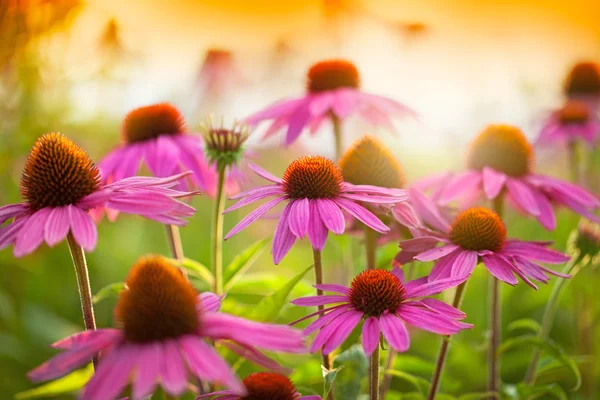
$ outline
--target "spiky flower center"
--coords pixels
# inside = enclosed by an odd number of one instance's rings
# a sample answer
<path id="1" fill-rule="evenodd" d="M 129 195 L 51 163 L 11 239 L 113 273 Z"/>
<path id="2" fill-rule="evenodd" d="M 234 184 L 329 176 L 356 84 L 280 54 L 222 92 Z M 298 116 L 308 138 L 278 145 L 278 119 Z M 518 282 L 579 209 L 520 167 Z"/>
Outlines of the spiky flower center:
<path id="1" fill-rule="evenodd" d="M 370 185 L 388 188 L 402 188 L 404 185 L 404 178 L 401 166 L 398 160 L 386 146 L 377 138 L 371 135 L 367 135 L 356 141 L 344 154 L 339 162 L 340 168 L 345 181 L 357 185 Z"/>
<path id="2" fill-rule="evenodd" d="M 594 96 L 600 95 L 600 68 L 597 63 L 589 62 L 582 62 L 575 65 L 568 75 L 565 86 L 565 92 L 569 97 Z"/>
<path id="3" fill-rule="evenodd" d="M 243 154 L 243 145 L 248 137 L 248 131 L 246 125 L 239 125 L 235 124 L 231 129 L 213 126 L 212 122 L 209 118 L 202 128 L 205 140 L 205 151 L 210 162 L 215 164 L 219 167 L 223 167 L 236 164 L 239 162 Z"/>
<path id="4" fill-rule="evenodd" d="M 589 223 L 581 223 L 578 229 L 574 242 L 575 248 L 579 250 L 581 256 L 597 257 L 600 253 L 600 225 Z"/>
<path id="5" fill-rule="evenodd" d="M 284 191 L 293 199 L 308 198 L 308 199 L 325 198 L 334 198 L 340 193 L 343 180 L 342 174 L 338 167 L 330 160 L 321 156 L 304 156 L 293 161 L 285 171 L 282 179 Z"/>
<path id="6" fill-rule="evenodd" d="M 395 312 L 402 302 L 404 293 L 404 288 L 400 279 L 390 272 L 385 270 L 376 269 L 374 270 L 366 270 L 357 275 L 351 283 L 349 297 L 351 303 L 355 309 L 362 312 L 368 316 L 379 316 L 386 312 Z"/>
<path id="7" fill-rule="evenodd" d="M 121 132 L 123 141 L 127 143 L 132 143 L 144 141 L 157 138 L 161 135 L 174 135 L 187 131 L 187 127 L 184 118 L 177 108 L 167 103 L 160 103 L 135 109 L 128 113 L 123 122 Z"/>
<path id="8" fill-rule="evenodd" d="M 560 122 L 565 125 L 574 125 L 585 124 L 589 119 L 589 109 L 585 103 L 578 101 L 573 100 L 568 102 L 559 110 L 558 115 Z"/>
<path id="9" fill-rule="evenodd" d="M 516 127 L 508 125 L 490 125 L 481 133 L 476 138 L 472 143 L 469 153 L 467 163 L 469 168 L 479 170 L 488 167 L 515 177 L 524 176 L 530 172 L 534 163 L 534 153 L 532 147 L 520 129 Z"/>
<path id="10" fill-rule="evenodd" d="M 186 334 L 194 334 L 197 330 L 199 325 L 196 308 L 198 295 L 196 291 L 178 269 L 171 265 L 165 258 L 158 256 L 149 256 L 139 260 L 132 268 L 126 280 L 126 288 L 120 295 L 115 311 L 115 318 L 118 324 L 123 326 L 126 340 L 135 343 L 145 343 L 176 338 Z"/>
<path id="11" fill-rule="evenodd" d="M 452 225 L 450 233 L 450 240 L 455 244 L 467 250 L 478 251 L 482 250 L 499 251 L 503 246 L 506 239 L 506 229 L 504 224 L 498 215 L 494 211 L 484 208 L 470 208 L 458 215 Z"/>
<path id="12" fill-rule="evenodd" d="M 100 171 L 90 159 L 85 151 L 68 138 L 59 133 L 50 133 L 44 135 L 37 140 L 27 159 L 21 179 L 20 190 L 23 197 L 28 203 L 30 208 L 35 211 L 47 207 L 55 207 L 64 206 L 76 203 L 84 197 L 96 191 L 100 186 Z"/>
<path id="13" fill-rule="evenodd" d="M 254 373 L 246 377 L 243 381 L 249 394 L 242 398 L 244 400 L 293 400 L 296 398 L 296 390 L 290 379 L 282 375 L 276 373 L 261 372 L 257 373 Z"/>
<path id="14" fill-rule="evenodd" d="M 313 65 L 309 70 L 307 76 L 307 88 L 309 92 L 316 93 L 333 90 L 341 88 L 358 88 L 360 85 L 360 78 L 358 70 L 351 62 L 344 60 L 337 59 L 335 60 L 328 60 L 319 62 Z"/>

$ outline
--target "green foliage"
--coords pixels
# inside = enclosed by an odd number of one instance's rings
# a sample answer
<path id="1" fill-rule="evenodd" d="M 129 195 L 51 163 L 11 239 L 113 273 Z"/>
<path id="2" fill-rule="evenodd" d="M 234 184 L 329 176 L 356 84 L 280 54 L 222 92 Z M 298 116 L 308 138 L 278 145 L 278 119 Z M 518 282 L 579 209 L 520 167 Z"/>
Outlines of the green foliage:
<path id="1" fill-rule="evenodd" d="M 32 389 L 15 394 L 15 400 L 21 400 L 39 398 L 47 398 L 75 392 L 81 389 L 89 380 L 92 376 L 94 371 L 92 365 L 88 364 L 85 368 L 77 370 L 63 377 Z"/>
<path id="2" fill-rule="evenodd" d="M 335 359 L 334 363 L 334 367 L 339 370 L 334 385 L 335 393 L 338 398 L 352 400 L 357 399 L 361 391 L 363 378 L 367 376 L 368 370 L 368 361 L 361 344 L 356 344 L 338 355 Z"/>
<path id="3" fill-rule="evenodd" d="M 103 287 L 93 296 L 93 300 L 94 304 L 97 304 L 104 300 L 111 298 L 116 298 L 122 290 L 124 290 L 126 286 L 124 282 L 115 282 L 117 283 L 112 283 Z"/>
<path id="4" fill-rule="evenodd" d="M 196 261 L 189 258 L 185 258 L 181 261 L 174 259 L 170 259 L 170 262 L 185 269 L 191 277 L 196 277 L 194 278 L 200 279 L 205 282 L 211 286 L 214 284 L 214 278 L 211 271 L 206 266 L 201 263 Z"/>
<path id="5" fill-rule="evenodd" d="M 249 247 L 235 257 L 232 261 L 224 270 L 224 279 L 226 283 L 224 289 L 226 293 L 241 279 L 248 270 L 258 259 L 268 244 L 268 238 L 265 238 L 258 241 L 249 246 Z"/>

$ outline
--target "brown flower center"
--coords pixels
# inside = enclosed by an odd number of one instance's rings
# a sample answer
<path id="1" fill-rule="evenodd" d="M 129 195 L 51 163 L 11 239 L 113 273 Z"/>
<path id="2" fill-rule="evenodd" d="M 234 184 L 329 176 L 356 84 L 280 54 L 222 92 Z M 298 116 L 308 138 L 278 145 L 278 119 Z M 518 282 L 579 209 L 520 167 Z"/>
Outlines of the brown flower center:
<path id="1" fill-rule="evenodd" d="M 20 186 L 21 194 L 28 203 L 30 208 L 35 211 L 45 207 L 58 207 L 77 203 L 81 199 L 97 190 L 100 185 L 100 174 L 99 170 L 90 159 L 85 151 L 64 135 L 57 133 L 48 133 L 39 138 L 33 147 L 27 159 L 21 179 Z"/>
<path id="2" fill-rule="evenodd" d="M 558 115 L 559 119 L 562 124 L 569 125 L 573 125 L 584 124 L 590 119 L 589 110 L 586 104 L 579 101 L 573 100 L 568 102 L 559 110 Z"/>
<path id="3" fill-rule="evenodd" d="M 134 343 L 144 343 L 176 338 L 186 334 L 193 334 L 197 331 L 199 323 L 196 308 L 198 295 L 196 291 L 181 273 L 164 258 L 159 256 L 148 256 L 139 260 L 132 268 L 127 278 L 126 283 L 127 288 L 121 293 L 115 311 L 115 318 L 118 324 L 122 326 L 127 340 Z"/>
<path id="4" fill-rule="evenodd" d="M 452 225 L 450 233 L 450 240 L 464 249 L 476 251 L 484 250 L 495 251 L 499 251 L 504 244 L 506 237 L 506 229 L 504 224 L 500 218 L 494 211 L 484 208 L 470 208 L 458 215 Z"/>
<path id="5" fill-rule="evenodd" d="M 360 85 L 360 78 L 358 70 L 351 62 L 344 60 L 326 60 L 314 64 L 309 70 L 307 76 L 307 88 L 310 93 L 315 93 L 343 88 L 358 88 Z"/>
<path id="6" fill-rule="evenodd" d="M 370 185 L 387 188 L 402 188 L 404 184 L 404 178 L 401 166 L 398 160 L 386 146 L 377 138 L 371 135 L 367 135 L 356 141 L 344 154 L 339 162 L 340 167 L 345 181 L 357 185 Z"/>
<path id="7" fill-rule="evenodd" d="M 568 75 L 565 86 L 565 92 L 569 97 L 590 96 L 595 96 L 600 95 L 600 68 L 596 63 L 590 62 L 582 62 L 575 65 Z"/>
<path id="8" fill-rule="evenodd" d="M 290 379 L 282 375 L 276 373 L 260 372 L 258 373 L 254 373 L 245 378 L 243 382 L 247 389 L 248 394 L 241 399 L 245 400 L 294 400 L 296 397 L 296 390 Z"/>
<path id="9" fill-rule="evenodd" d="M 488 167 L 515 177 L 526 175 L 531 171 L 534 163 L 534 153 L 532 147 L 520 129 L 516 127 L 508 125 L 490 125 L 481 133 L 476 138 L 472 143 L 470 149 L 467 163 L 469 168 L 479 170 Z"/>
<path id="10" fill-rule="evenodd" d="M 126 143 L 133 143 L 153 139 L 165 134 L 170 135 L 178 134 L 187 131 L 187 127 L 184 119 L 178 109 L 169 104 L 163 103 L 137 108 L 128 113 L 123 122 L 121 130 L 122 138 Z"/>
<path id="11" fill-rule="evenodd" d="M 336 196 L 340 193 L 343 180 L 342 174 L 338 167 L 330 160 L 321 156 L 304 156 L 293 161 L 285 171 L 282 179 L 285 192 L 293 199 L 306 198 L 312 199 L 319 198 L 332 198 Z"/>
<path id="12" fill-rule="evenodd" d="M 376 269 L 374 270 L 365 270 L 355 277 L 351 284 L 349 297 L 351 302 L 355 309 L 360 311 L 369 316 L 380 316 L 386 311 L 394 313 L 403 301 L 404 288 L 401 281 L 395 275 L 390 272 L 385 270 Z"/>

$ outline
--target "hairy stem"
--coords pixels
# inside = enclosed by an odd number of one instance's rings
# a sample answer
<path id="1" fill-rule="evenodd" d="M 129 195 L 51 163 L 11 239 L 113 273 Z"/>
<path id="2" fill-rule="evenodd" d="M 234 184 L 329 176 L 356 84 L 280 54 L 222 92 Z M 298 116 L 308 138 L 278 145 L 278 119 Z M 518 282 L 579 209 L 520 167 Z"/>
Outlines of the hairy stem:
<path id="1" fill-rule="evenodd" d="M 96 330 L 92 296 L 87 265 L 84 250 L 76 241 L 72 233 L 70 231 L 67 236 L 67 240 L 75 270 L 76 276 L 84 323 L 86 330 Z M 97 366 L 97 357 L 93 357 L 92 361 L 95 369 Z"/>
<path id="2" fill-rule="evenodd" d="M 370 382 L 369 386 L 370 400 L 379 400 L 379 377 L 380 355 L 380 351 L 379 346 L 377 346 L 370 357 L 369 371 L 370 373 Z"/>
<path id="3" fill-rule="evenodd" d="M 215 203 L 213 219 L 213 231 L 212 242 L 213 246 L 212 257 L 212 268 L 214 276 L 214 290 L 217 295 L 223 295 L 223 215 L 226 197 L 224 192 L 225 176 L 225 167 L 219 167 L 218 172 L 218 177 L 217 196 L 215 200 Z"/>
<path id="4" fill-rule="evenodd" d="M 439 388 L 450 344 L 450 336 L 443 336 L 441 346 L 436 362 L 436 364 L 428 396 L 428 400 L 434 400 Z M 459 309 L 461 306 L 466 287 L 467 281 L 465 281 L 456 288 L 456 289 L 452 306 Z"/>
<path id="5" fill-rule="evenodd" d="M 501 305 L 500 282 L 495 276 L 490 276 L 489 285 L 489 313 L 490 341 L 487 360 L 488 372 L 487 387 L 489 392 L 497 392 L 500 388 L 500 364 L 497 352 L 501 342 Z M 503 193 L 500 193 L 494 200 L 493 205 L 494 209 L 502 220 L 504 211 L 504 202 Z"/>
<path id="6" fill-rule="evenodd" d="M 367 269 L 376 269 L 376 259 L 377 243 L 378 233 L 369 227 L 365 225 L 364 227 L 365 237 L 365 245 L 366 261 Z"/>
<path id="7" fill-rule="evenodd" d="M 343 153 L 343 139 L 341 121 L 334 113 L 331 116 L 333 126 L 333 130 L 335 143 L 335 151 L 336 163 L 340 159 Z"/>

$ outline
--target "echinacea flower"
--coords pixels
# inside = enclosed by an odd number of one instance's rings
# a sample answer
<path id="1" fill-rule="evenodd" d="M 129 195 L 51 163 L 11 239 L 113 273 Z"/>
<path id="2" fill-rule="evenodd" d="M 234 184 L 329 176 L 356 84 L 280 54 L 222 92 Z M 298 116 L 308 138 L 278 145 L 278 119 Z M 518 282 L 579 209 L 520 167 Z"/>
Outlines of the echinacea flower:
<path id="1" fill-rule="evenodd" d="M 584 220 L 582 220 L 574 234 L 569 239 L 568 246 L 571 252 L 576 254 L 579 259 L 578 261 L 584 265 L 590 264 L 593 265 L 598 265 L 600 261 L 600 225 L 590 223 Z"/>
<path id="2" fill-rule="evenodd" d="M 492 275 L 498 279 L 511 285 L 518 284 L 517 276 L 530 286 L 537 290 L 537 286 L 531 280 L 547 283 L 550 279 L 548 274 L 564 278 L 570 277 L 537 264 L 542 263 L 559 264 L 570 260 L 567 255 L 548 248 L 551 242 L 537 242 L 508 239 L 505 226 L 498 214 L 487 208 L 478 207 L 468 209 L 459 214 L 451 224 L 448 222 L 444 231 L 429 231 L 418 237 L 399 243 L 403 250 L 413 254 L 414 259 L 421 261 L 437 261 L 429 274 L 429 281 L 457 277 L 470 276 L 480 260 Z M 440 242 L 442 246 L 436 247 Z"/>
<path id="3" fill-rule="evenodd" d="M 595 145 L 600 137 L 600 120 L 596 114 L 590 109 L 589 105 L 584 102 L 577 100 L 572 100 L 567 102 L 564 106 L 550 114 L 547 118 L 538 136 L 537 143 L 545 145 L 552 144 L 571 144 L 581 139 L 591 145 Z"/>
<path id="4" fill-rule="evenodd" d="M 302 396 L 297 390 L 291 380 L 287 377 L 278 373 L 264 372 L 252 373 L 244 379 L 243 383 L 246 388 L 247 392 L 246 396 L 241 396 L 230 390 L 224 390 L 206 394 L 196 397 L 196 400 L 212 398 L 215 400 L 321 400 L 321 397 L 316 395 Z"/>
<path id="5" fill-rule="evenodd" d="M 467 277 L 450 278 L 428 283 L 427 277 L 405 282 L 402 269 L 394 268 L 392 272 L 379 269 L 366 270 L 356 276 L 349 287 L 335 284 L 314 285 L 320 290 L 337 293 L 335 295 L 313 296 L 296 299 L 292 303 L 299 306 L 330 305 L 324 309 L 325 313 L 303 330 L 303 334 L 308 335 L 319 330 L 311 346 L 311 353 L 321 348 L 324 354 L 329 354 L 341 345 L 359 323 L 364 319 L 362 330 L 362 344 L 366 354 L 370 355 L 379 345 L 381 332 L 392 349 L 401 352 L 407 351 L 411 343 L 406 324 L 441 335 L 453 335 L 464 329 L 472 328 L 471 324 L 459 322 L 467 316 L 461 311 L 437 299 L 425 298 L 461 284 Z M 320 311 L 309 315 L 296 322 L 318 315 Z"/>
<path id="6" fill-rule="evenodd" d="M 193 194 L 172 189 L 187 175 L 181 174 L 161 179 L 149 177 L 124 179 L 107 185 L 101 183 L 99 170 L 90 159 L 84 150 L 66 137 L 58 133 L 50 133 L 39 138 L 28 156 L 21 179 L 20 186 L 24 202 L 0 207 L 0 225 L 13 218 L 12 223 L 0 227 L 0 250 L 14 243 L 14 256 L 19 257 L 31 253 L 44 241 L 50 246 L 58 245 L 71 231 L 77 243 L 87 250 L 93 250 L 97 241 L 97 230 L 93 220 L 88 211 L 98 207 L 108 207 L 115 210 L 138 215 L 164 223 L 183 225 L 187 222 L 181 218 L 192 216 L 195 210 L 177 199 Z"/>
<path id="7" fill-rule="evenodd" d="M 189 382 L 193 382 L 195 376 L 203 381 L 223 383 L 230 391 L 242 396 L 248 392 L 224 360 L 212 346 L 210 342 L 224 340 L 233 342 L 231 348 L 260 361 L 267 357 L 257 351 L 256 347 L 267 350 L 296 353 L 306 352 L 301 333 L 287 326 L 259 323 L 219 312 L 220 298 L 214 294 L 206 292 L 199 295 L 186 278 L 164 258 L 156 255 L 140 259 L 129 272 L 124 291 L 119 296 L 115 311 L 115 317 L 118 328 L 81 332 L 59 341 L 51 346 L 64 351 L 32 371 L 28 375 L 31 380 L 38 382 L 57 378 L 88 363 L 92 357 L 100 355 L 97 371 L 81 393 L 81 400 L 114 400 L 131 382 L 133 399 L 139 399 L 152 394 L 159 383 L 168 394 L 178 396 L 185 392 Z"/>
<path id="8" fill-rule="evenodd" d="M 569 73 L 565 81 L 564 92 L 567 97 L 571 99 L 576 99 L 587 102 L 590 106 L 593 112 L 597 112 L 596 108 L 599 104 L 600 100 L 600 68 L 597 63 L 588 61 L 576 63 Z"/>
<path id="9" fill-rule="evenodd" d="M 283 202 L 287 203 L 279 220 L 273 240 L 273 261 L 277 265 L 292 247 L 296 240 L 308 236 L 313 248 L 320 251 L 324 248 L 329 231 L 339 235 L 345 231 L 345 222 L 343 210 L 377 232 L 386 232 L 390 229 L 378 219 L 374 214 L 358 203 L 391 204 L 400 203 L 406 199 L 406 191 L 398 189 L 389 189 L 366 185 L 355 185 L 345 182 L 339 169 L 332 161 L 320 156 L 306 156 L 297 159 L 290 164 L 281 179 L 255 165 L 249 166 L 259 175 L 273 184 L 249 190 L 232 197 L 241 200 L 224 212 L 230 212 L 256 201 L 274 196 L 275 198 L 262 205 L 242 219 L 224 238 L 227 239 L 241 231 L 277 205 Z"/>
<path id="10" fill-rule="evenodd" d="M 316 63 L 309 69 L 307 79 L 307 93 L 301 97 L 279 102 L 247 118 L 246 122 L 251 125 L 256 125 L 263 121 L 271 120 L 273 121 L 265 133 L 265 137 L 275 134 L 283 128 L 287 128 L 285 140 L 285 144 L 289 145 L 297 139 L 305 128 L 309 129 L 311 133 L 315 133 L 324 121 L 329 120 L 333 117 L 343 120 L 357 113 L 368 122 L 375 126 L 382 126 L 389 130 L 394 131 L 390 116 L 416 116 L 415 112 L 409 108 L 395 101 L 385 97 L 374 95 L 360 90 L 360 78 L 358 70 L 351 62 L 344 60 L 328 60 Z"/>
<path id="11" fill-rule="evenodd" d="M 242 73 L 236 64 L 232 52 L 224 49 L 216 48 L 212 48 L 207 50 L 200 70 L 198 74 L 197 84 L 199 91 L 202 96 L 217 98 L 226 94 L 229 89 L 244 84 L 245 80 Z"/>
<path id="12" fill-rule="evenodd" d="M 467 161 L 468 171 L 456 174 L 447 183 L 438 199 L 439 204 L 445 205 L 457 199 L 474 199 L 483 194 L 487 199 L 492 200 L 504 194 L 523 212 L 536 218 L 545 229 L 552 230 L 556 228 L 556 220 L 554 204 L 562 205 L 593 221 L 599 220 L 594 212 L 600 208 L 600 199 L 576 185 L 556 178 L 533 173 L 534 150 L 519 128 L 508 125 L 490 125 L 472 142 Z"/>
<path id="13" fill-rule="evenodd" d="M 216 192 L 216 169 L 208 165 L 208 161 L 204 155 L 203 141 L 201 137 L 189 131 L 183 116 L 172 104 L 160 103 L 135 109 L 128 113 L 121 126 L 121 136 L 122 144 L 106 156 L 99 164 L 103 181 L 108 183 L 129 177 L 136 176 L 142 165 L 146 166 L 151 174 L 157 177 L 164 177 L 188 171 L 193 172 L 186 181 L 182 181 L 182 186 L 199 188 L 207 195 L 214 196 Z"/>

